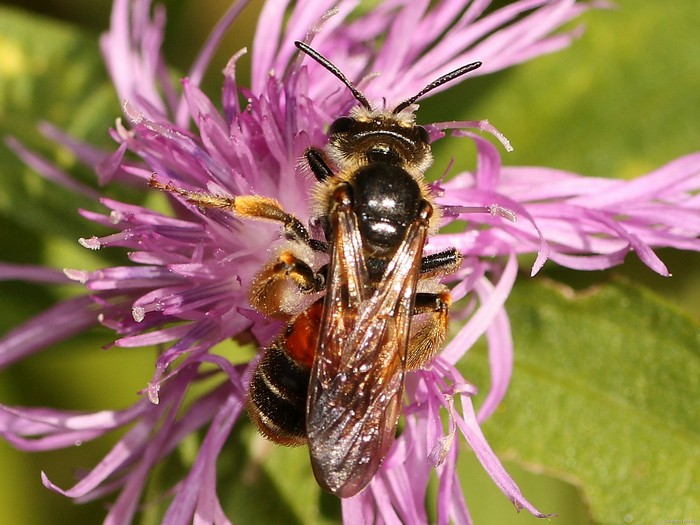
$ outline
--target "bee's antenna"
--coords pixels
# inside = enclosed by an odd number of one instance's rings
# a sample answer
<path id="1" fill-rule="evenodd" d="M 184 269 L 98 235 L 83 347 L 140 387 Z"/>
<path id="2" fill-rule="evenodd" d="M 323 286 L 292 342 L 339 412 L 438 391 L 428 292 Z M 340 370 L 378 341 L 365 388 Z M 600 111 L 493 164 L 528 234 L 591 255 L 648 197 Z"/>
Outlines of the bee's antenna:
<path id="1" fill-rule="evenodd" d="M 366 109 L 371 110 L 370 104 L 366 98 L 347 78 L 340 70 L 325 57 L 303 42 L 299 41 L 295 41 L 295 46 L 313 59 L 330 72 L 346 85 L 353 95 Z"/>
<path id="2" fill-rule="evenodd" d="M 440 77 L 429 84 L 418 93 L 412 97 L 402 102 L 394 108 L 393 112 L 395 115 L 415 102 L 425 94 L 442 85 L 480 67 L 483 63 L 477 61 L 461 67 Z"/>

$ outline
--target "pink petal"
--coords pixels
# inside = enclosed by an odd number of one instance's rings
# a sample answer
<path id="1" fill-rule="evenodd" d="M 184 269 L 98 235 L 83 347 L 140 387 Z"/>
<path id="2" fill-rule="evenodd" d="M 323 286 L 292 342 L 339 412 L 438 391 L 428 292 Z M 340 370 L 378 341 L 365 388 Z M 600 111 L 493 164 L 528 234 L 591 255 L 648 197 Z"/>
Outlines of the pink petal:
<path id="1" fill-rule="evenodd" d="M 481 279 L 481 292 L 484 296 L 480 307 L 470 319 L 459 331 L 441 353 L 440 357 L 450 364 L 454 364 L 463 357 L 467 350 L 472 347 L 482 334 L 486 332 L 493 320 L 500 312 L 511 290 L 517 274 L 517 261 L 514 255 L 510 255 L 500 280 L 490 294 L 486 296 L 492 285 L 485 279 Z"/>
<path id="2" fill-rule="evenodd" d="M 19 280 L 32 282 L 64 284 L 70 281 L 62 271 L 40 266 L 21 264 L 0 263 L 0 281 L 9 280 Z"/>
<path id="3" fill-rule="evenodd" d="M 487 442 L 478 424 L 470 399 L 462 398 L 463 417 L 456 416 L 455 420 L 462 433 L 484 468 L 504 494 L 510 499 L 518 510 L 525 508 L 534 516 L 542 518 L 548 516 L 540 512 L 525 499 L 514 481 L 507 473 Z"/>
<path id="4" fill-rule="evenodd" d="M 0 340 L 0 369 L 5 368 L 14 362 L 28 357 L 36 352 L 48 349 L 54 344 L 69 338 L 82 332 L 88 328 L 97 324 L 99 310 L 90 298 L 84 296 L 67 300 L 56 305 L 7 333 Z M 47 325 L 53 328 L 47 331 Z"/>

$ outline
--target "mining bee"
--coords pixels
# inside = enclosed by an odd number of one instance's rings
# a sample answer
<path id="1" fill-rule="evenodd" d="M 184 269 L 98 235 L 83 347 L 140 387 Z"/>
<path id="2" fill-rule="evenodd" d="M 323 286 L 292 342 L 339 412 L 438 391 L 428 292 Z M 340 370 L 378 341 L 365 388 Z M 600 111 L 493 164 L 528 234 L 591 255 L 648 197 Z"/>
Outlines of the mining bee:
<path id="1" fill-rule="evenodd" d="M 375 475 L 394 441 L 401 409 L 405 372 L 425 366 L 442 346 L 447 334 L 451 293 L 439 280 L 459 268 L 462 258 L 455 248 L 424 256 L 426 238 L 437 230 L 441 214 L 423 177 L 432 162 L 428 131 L 415 123 L 415 102 L 429 91 L 479 67 L 482 63 L 473 62 L 441 77 L 392 109 L 376 109 L 336 66 L 303 42 L 294 42 L 298 48 L 338 78 L 360 103 L 330 125 L 328 144 L 322 149 L 309 147 L 302 160 L 316 179 L 313 195 L 313 215 L 322 228 L 325 239 L 314 239 L 300 220 L 284 211 L 276 200 L 260 196 L 221 197 L 188 191 L 152 179 L 151 186 L 182 195 L 197 206 L 224 209 L 239 217 L 274 221 L 282 225 L 288 246 L 260 271 L 250 286 L 250 305 L 265 315 L 287 320 L 286 330 L 263 352 L 249 383 L 248 412 L 262 435 L 283 445 L 308 445 L 314 475 L 322 488 L 340 497 L 351 497 L 363 490 Z M 314 270 L 311 260 L 313 253 L 327 254 L 327 263 Z M 317 301 L 303 301 L 316 293 Z"/>

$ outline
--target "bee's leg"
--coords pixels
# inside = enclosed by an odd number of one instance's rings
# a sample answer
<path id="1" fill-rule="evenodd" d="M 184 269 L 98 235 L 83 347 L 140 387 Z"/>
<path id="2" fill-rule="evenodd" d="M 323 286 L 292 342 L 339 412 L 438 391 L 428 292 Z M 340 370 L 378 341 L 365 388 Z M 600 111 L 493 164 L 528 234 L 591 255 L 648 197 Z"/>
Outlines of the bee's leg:
<path id="1" fill-rule="evenodd" d="M 452 299 L 448 287 L 440 286 L 436 292 L 429 293 L 421 292 L 417 293 L 414 306 L 413 315 L 421 317 L 413 320 L 410 337 L 406 365 L 407 369 L 419 369 L 426 365 L 443 346 L 448 333 L 449 309 Z M 424 256 L 421 261 L 420 279 L 435 279 L 453 273 L 461 266 L 462 256 L 454 247 L 443 251 Z"/>
<path id="2" fill-rule="evenodd" d="M 164 184 L 151 177 L 149 186 L 165 191 L 183 196 L 191 203 L 203 208 L 212 208 L 230 212 L 239 217 L 260 220 L 274 221 L 283 224 L 285 238 L 305 244 L 315 251 L 327 252 L 327 245 L 323 242 L 309 237 L 308 231 L 296 217 L 284 211 L 279 202 L 274 199 L 266 197 L 249 195 L 232 197 L 225 197 L 187 190 L 177 187 L 170 183 Z"/>
<path id="3" fill-rule="evenodd" d="M 422 279 L 445 276 L 455 272 L 461 264 L 462 260 L 462 256 L 455 247 L 450 249 L 424 256 L 421 261 L 420 279 Z"/>
<path id="4" fill-rule="evenodd" d="M 322 151 L 316 148 L 310 148 L 305 151 L 304 156 L 308 164 L 316 179 L 320 182 L 322 182 L 333 175 L 333 172 L 326 162 L 325 157 Z"/>
<path id="5" fill-rule="evenodd" d="M 448 288 L 436 293 L 416 293 L 413 315 L 425 314 L 426 319 L 414 320 L 414 326 L 412 326 L 406 363 L 406 368 L 412 370 L 421 368 L 427 364 L 443 346 L 448 332 L 449 310 L 451 303 L 451 295 Z"/>
<path id="6" fill-rule="evenodd" d="M 326 283 L 325 267 L 316 272 L 305 262 L 289 250 L 283 250 L 277 258 L 267 265 L 254 277 L 249 290 L 249 301 L 252 307 L 267 317 L 277 317 L 286 318 L 299 310 L 299 304 L 302 299 L 298 292 L 302 294 L 309 294 L 322 291 Z M 290 291 L 290 285 L 294 286 Z"/>

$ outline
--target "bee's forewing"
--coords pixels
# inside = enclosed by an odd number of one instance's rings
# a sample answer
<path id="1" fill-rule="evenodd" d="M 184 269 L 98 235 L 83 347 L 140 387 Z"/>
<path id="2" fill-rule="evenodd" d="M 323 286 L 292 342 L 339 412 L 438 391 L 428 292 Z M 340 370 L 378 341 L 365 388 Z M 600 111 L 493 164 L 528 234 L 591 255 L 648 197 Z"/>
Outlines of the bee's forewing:
<path id="1" fill-rule="evenodd" d="M 318 347 L 312 372 L 307 407 L 307 435 L 313 469 L 320 486 L 342 497 L 350 497 L 364 488 L 376 473 L 393 441 L 400 412 L 406 354 L 410 330 L 410 323 L 423 248 L 427 233 L 427 226 L 417 222 L 409 227 L 405 239 L 388 265 L 383 278 L 370 297 L 366 292 L 371 289 L 361 247 L 361 239 L 354 212 L 340 209 L 331 217 L 335 235 L 332 244 L 328 286 Z"/>

